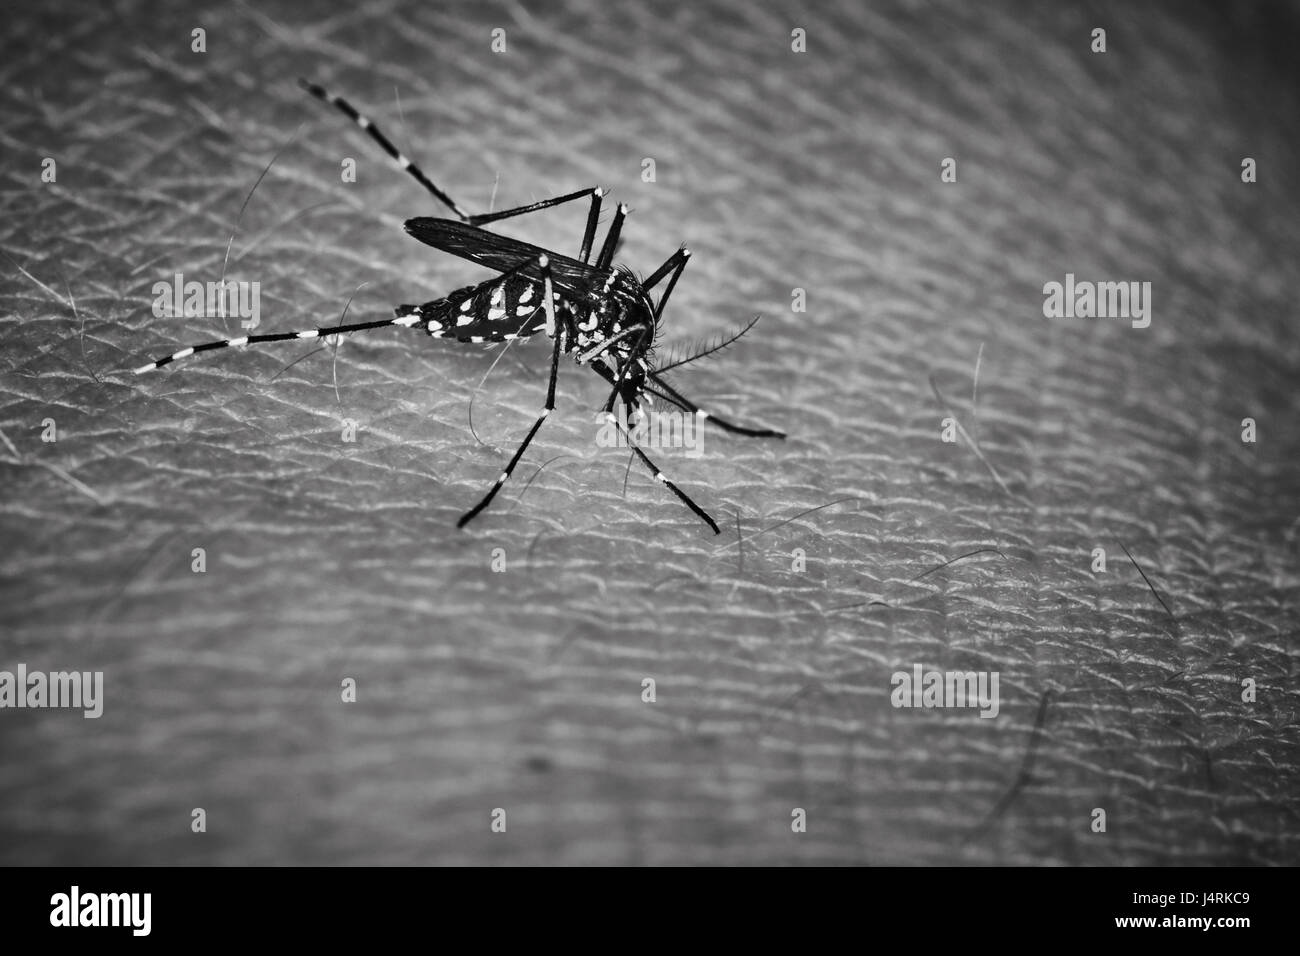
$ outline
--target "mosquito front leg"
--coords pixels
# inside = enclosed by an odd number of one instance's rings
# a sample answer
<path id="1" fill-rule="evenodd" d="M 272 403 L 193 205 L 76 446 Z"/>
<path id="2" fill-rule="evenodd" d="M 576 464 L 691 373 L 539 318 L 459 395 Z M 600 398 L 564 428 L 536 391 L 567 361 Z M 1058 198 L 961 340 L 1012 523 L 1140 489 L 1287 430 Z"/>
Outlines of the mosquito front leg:
<path id="1" fill-rule="evenodd" d="M 726 431 L 751 437 L 784 439 L 786 434 L 776 430 L 764 428 L 752 428 L 736 425 L 711 413 L 706 411 L 684 396 L 652 371 L 648 376 L 655 387 L 647 389 L 703 419 L 709 421 Z"/>
<path id="2" fill-rule="evenodd" d="M 657 481 L 662 483 L 694 513 L 702 519 L 716 534 L 721 533 L 715 521 L 673 482 L 664 475 L 644 452 L 612 411 L 612 398 L 618 394 L 618 388 L 621 378 L 616 379 L 613 373 L 600 359 L 596 359 L 590 365 L 594 369 L 613 386 L 611 401 L 607 403 L 604 413 L 607 421 L 614 425 L 624 437 L 633 450 Z"/>
<path id="3" fill-rule="evenodd" d="M 309 81 L 299 79 L 299 83 L 308 93 L 337 109 L 352 120 L 411 176 L 423 187 L 448 208 L 462 221 L 475 226 L 503 220 L 554 207 L 575 200 L 589 197 L 591 201 L 580 260 L 587 263 L 594 238 L 603 192 L 600 187 L 592 187 L 561 196 L 498 212 L 472 215 L 466 213 L 412 161 L 398 150 L 371 120 L 362 114 L 346 100 Z"/>
<path id="4" fill-rule="evenodd" d="M 720 534 L 720 529 L 710 515 L 701 508 L 673 482 L 665 476 L 639 446 L 625 427 L 612 412 L 606 412 L 607 420 L 619 430 L 635 453 L 653 476 L 655 480 L 663 484 L 691 510 L 711 528 L 715 534 Z"/>

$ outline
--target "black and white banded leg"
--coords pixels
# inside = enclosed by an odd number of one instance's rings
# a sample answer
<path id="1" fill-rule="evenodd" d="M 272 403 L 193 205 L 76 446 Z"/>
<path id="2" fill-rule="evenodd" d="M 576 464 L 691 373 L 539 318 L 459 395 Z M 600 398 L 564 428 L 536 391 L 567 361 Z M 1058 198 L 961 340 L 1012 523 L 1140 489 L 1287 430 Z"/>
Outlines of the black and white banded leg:
<path id="1" fill-rule="evenodd" d="M 785 433 L 768 428 L 752 428 L 736 425 L 705 410 L 684 396 L 651 370 L 647 370 L 649 379 L 655 387 L 648 387 L 647 390 L 697 416 L 713 423 L 726 431 L 751 437 L 786 438 Z M 690 251 L 683 247 L 667 260 L 642 285 L 648 291 L 665 277 L 669 275 L 669 282 L 656 307 L 655 314 L 656 322 L 660 319 L 666 304 L 689 259 Z"/>
<path id="2" fill-rule="evenodd" d="M 555 408 L 555 394 L 563 335 L 556 333 L 554 340 L 546 402 L 539 416 L 503 471 L 483 498 L 475 507 L 461 516 L 457 523 L 458 528 L 463 528 L 490 504 L 500 489 L 510 477 L 522 456 L 546 419 Z M 543 302 L 547 315 L 548 327 L 555 328 L 553 283 L 548 256 L 542 255 L 537 260 L 543 283 Z"/>
<path id="3" fill-rule="evenodd" d="M 248 336 L 205 343 L 184 348 L 168 356 L 133 370 L 136 375 L 147 372 L 199 353 L 231 347 L 240 348 L 250 345 L 327 337 L 394 326 L 410 328 L 424 326 L 431 335 L 436 333 L 425 317 L 422 306 L 406 305 L 397 307 L 395 318 L 296 331 Z M 475 286 L 434 304 L 446 304 L 452 307 L 459 305 L 477 290 Z M 505 281 L 525 270 L 532 262 L 524 262 L 502 274 L 500 281 Z"/>
<path id="4" fill-rule="evenodd" d="M 701 508 L 659 469 L 634 440 L 625 427 L 621 424 L 611 408 L 607 407 L 604 411 L 607 421 L 613 424 L 625 438 L 630 446 L 656 480 L 663 484 L 694 513 L 704 521 L 717 535 L 720 530 L 710 515 Z M 590 365 L 614 387 L 614 395 L 618 394 L 618 379 L 602 360 L 596 358 Z"/>
<path id="5" fill-rule="evenodd" d="M 632 449 L 656 480 L 664 485 L 711 528 L 715 534 L 720 534 L 720 529 L 710 515 L 701 508 L 658 468 L 635 441 L 632 436 L 612 412 L 606 412 L 607 418 L 622 434 Z"/>
<path id="6" fill-rule="evenodd" d="M 344 99 L 331 93 L 319 85 L 299 78 L 299 85 L 309 93 L 324 102 L 335 107 L 351 119 L 377 143 L 404 170 L 463 221 L 469 222 L 469 216 L 417 166 L 396 148 L 393 144 L 370 120 Z"/>
<path id="7" fill-rule="evenodd" d="M 343 98 L 331 93 L 319 85 L 300 78 L 299 85 L 316 98 L 336 108 L 352 120 L 364 131 L 406 172 L 465 223 L 477 226 L 499 221 L 554 207 L 583 198 L 590 198 L 591 204 L 588 214 L 583 243 L 579 258 L 584 264 L 588 261 L 597 225 L 603 191 L 600 187 L 592 187 L 561 196 L 498 212 L 473 215 L 466 214 L 446 192 L 439 187 L 416 165 L 396 148 L 375 124 Z"/>
<path id="8" fill-rule="evenodd" d="M 196 354 L 219 349 L 282 341 L 322 338 L 390 326 L 411 327 L 421 323 L 421 316 L 417 314 L 407 314 L 389 319 L 280 333 L 245 336 L 195 345 L 184 348 L 168 356 L 142 366 L 133 370 L 136 375 L 154 370 Z"/>
<path id="9" fill-rule="evenodd" d="M 697 416 L 702 420 L 709 421 L 728 432 L 751 437 L 784 439 L 786 434 L 777 430 L 765 428 L 752 428 L 734 424 L 705 410 L 687 398 L 653 372 L 647 376 L 653 385 L 647 386 L 647 390 Z"/>

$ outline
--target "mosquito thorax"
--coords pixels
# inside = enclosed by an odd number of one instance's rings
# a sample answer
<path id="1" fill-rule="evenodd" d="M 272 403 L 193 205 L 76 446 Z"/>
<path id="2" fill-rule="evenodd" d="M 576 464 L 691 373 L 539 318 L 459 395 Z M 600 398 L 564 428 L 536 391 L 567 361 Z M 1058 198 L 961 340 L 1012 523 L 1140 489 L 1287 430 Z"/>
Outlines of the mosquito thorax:
<path id="1" fill-rule="evenodd" d="M 609 274 L 604 283 L 593 288 L 579 308 L 566 303 L 573 321 L 574 337 L 569 348 L 583 355 L 607 342 L 607 352 L 625 361 L 635 353 L 643 353 L 651 343 L 654 326 L 653 313 L 640 285 L 631 273 L 621 269 Z M 632 331 L 640 328 L 649 329 L 651 334 L 646 341 Z"/>

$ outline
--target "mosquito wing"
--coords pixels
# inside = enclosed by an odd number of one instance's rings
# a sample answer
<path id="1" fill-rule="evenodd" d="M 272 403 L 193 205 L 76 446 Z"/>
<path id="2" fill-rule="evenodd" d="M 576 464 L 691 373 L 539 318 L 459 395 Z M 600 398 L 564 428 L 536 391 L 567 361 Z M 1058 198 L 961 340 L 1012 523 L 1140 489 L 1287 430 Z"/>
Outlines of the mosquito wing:
<path id="1" fill-rule="evenodd" d="M 519 275 L 538 281 L 542 278 L 536 259 L 544 254 L 548 257 L 554 288 L 568 298 L 579 300 L 587 295 L 597 280 L 603 281 L 603 275 L 592 266 L 551 251 L 454 220 L 422 217 L 406 220 L 405 229 L 413 237 L 432 247 L 503 273 L 519 268 Z"/>

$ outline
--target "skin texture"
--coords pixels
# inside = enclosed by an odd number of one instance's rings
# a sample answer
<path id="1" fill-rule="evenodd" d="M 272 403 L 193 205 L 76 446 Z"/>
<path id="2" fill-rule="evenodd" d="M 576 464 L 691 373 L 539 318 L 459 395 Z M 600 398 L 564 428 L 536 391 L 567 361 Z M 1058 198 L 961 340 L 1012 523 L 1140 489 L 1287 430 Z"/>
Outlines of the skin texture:
<path id="1" fill-rule="evenodd" d="M 0 426 L 12 444 L 0 462 L 0 668 L 104 670 L 107 700 L 100 720 L 53 710 L 0 711 L 0 863 L 473 863 L 1272 864 L 1297 862 L 1297 348 L 1293 322 L 1300 255 L 1294 7 L 1169 5 L 911 4 L 778 9 L 722 0 L 713 4 L 570 5 L 554 14 L 388 3 L 306 20 L 298 5 L 83 9 L 77 17 L 28 4 L 5 26 L 4 65 Z M 394 329 L 352 338 L 334 355 L 313 342 L 213 356 L 138 378 L 123 371 L 192 343 L 239 334 L 236 321 L 153 317 L 151 285 L 174 275 L 217 280 L 240 206 L 274 155 L 241 220 L 226 272 L 262 285 L 260 333 L 335 323 L 366 320 L 481 279 L 482 271 L 424 248 L 400 231 L 405 217 L 444 213 L 351 125 L 295 87 L 301 73 L 352 99 L 467 209 L 502 208 L 600 183 L 633 207 L 618 259 L 647 274 L 685 240 L 695 252 L 666 317 L 669 336 L 692 339 L 766 317 L 723 356 L 674 377 L 686 394 L 731 417 L 788 429 L 784 444 L 707 435 L 701 459 L 661 450 L 652 456 L 724 526 L 717 540 L 638 467 L 594 442 L 603 388 L 589 371 L 562 368 L 558 406 L 498 501 L 463 533 L 453 525 L 494 479 L 542 405 L 547 342 L 512 347 L 474 400 L 472 435 L 466 406 L 497 354 Z M 998 671 L 1001 713 L 891 708 L 890 674 L 913 667 Z M 1152 282 L 1153 322 L 1043 318 L 1043 283 L 1078 278 Z M 572 207 L 501 230 L 573 255 L 585 210 Z M 1108 29 L 1107 53 L 1089 52 L 1093 27 Z M 964 426 L 955 444 L 939 440 L 947 416 Z M 39 183 L 44 156 L 57 159 L 57 183 Z M 957 183 L 939 181 L 943 158 L 957 159 Z M 344 157 L 357 159 L 357 183 L 339 181 Z M 1240 181 L 1245 156 L 1258 161 L 1258 183 Z M 194 27 L 207 29 L 207 53 L 190 52 Z M 794 27 L 807 30 L 807 53 L 790 51 Z M 1241 442 L 1244 417 L 1257 420 L 1258 442 Z"/>

